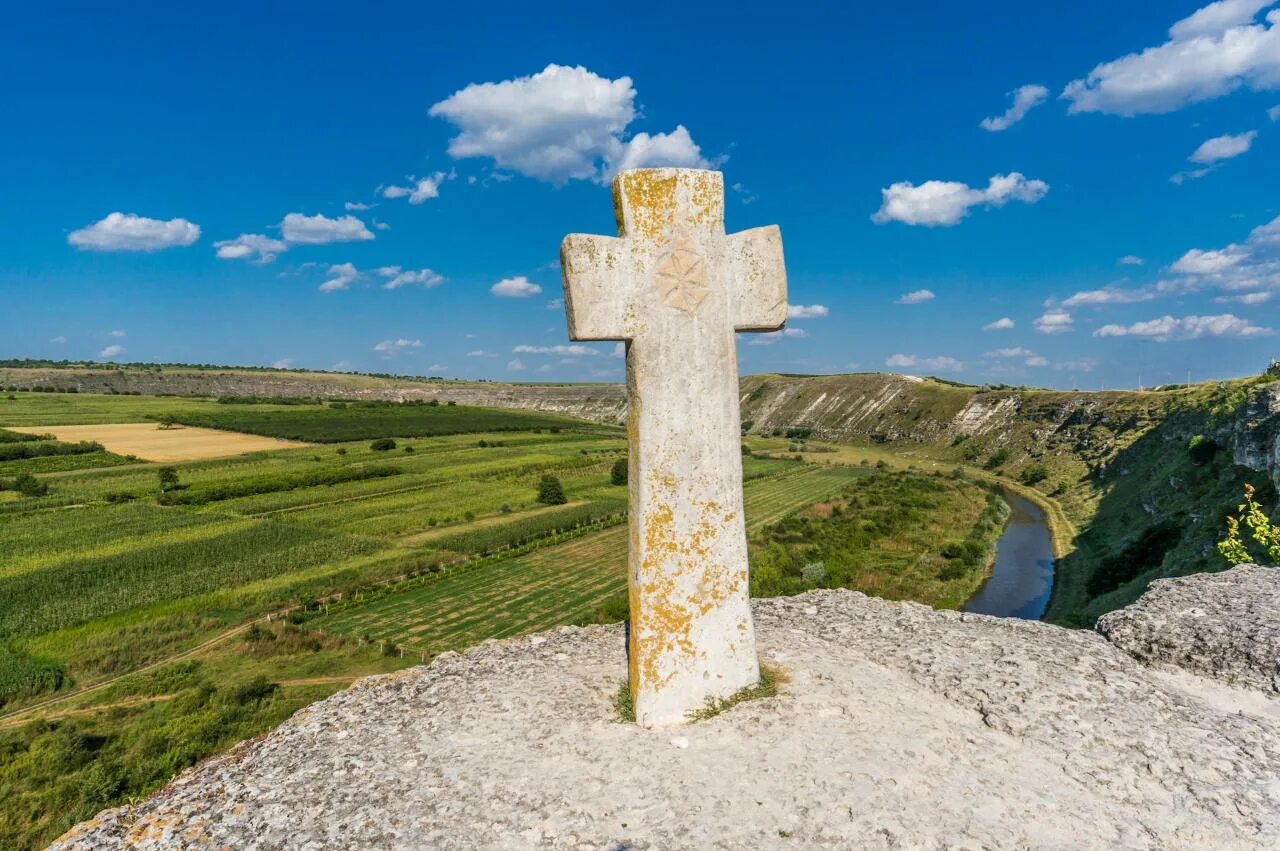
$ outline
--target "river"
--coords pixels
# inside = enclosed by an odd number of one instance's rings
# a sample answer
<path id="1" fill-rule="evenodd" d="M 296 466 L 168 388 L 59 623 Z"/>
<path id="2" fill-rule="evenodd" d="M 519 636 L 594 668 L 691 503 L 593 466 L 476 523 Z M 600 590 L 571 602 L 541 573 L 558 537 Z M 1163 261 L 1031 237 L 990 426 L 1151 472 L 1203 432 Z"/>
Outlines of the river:
<path id="1" fill-rule="evenodd" d="M 998 616 L 1037 620 L 1042 617 L 1048 605 L 1053 586 L 1055 562 L 1051 535 L 1043 511 L 1032 502 L 1007 490 L 1002 495 L 1012 510 L 997 545 L 996 558 L 991 577 L 963 607 L 963 611 Z"/>

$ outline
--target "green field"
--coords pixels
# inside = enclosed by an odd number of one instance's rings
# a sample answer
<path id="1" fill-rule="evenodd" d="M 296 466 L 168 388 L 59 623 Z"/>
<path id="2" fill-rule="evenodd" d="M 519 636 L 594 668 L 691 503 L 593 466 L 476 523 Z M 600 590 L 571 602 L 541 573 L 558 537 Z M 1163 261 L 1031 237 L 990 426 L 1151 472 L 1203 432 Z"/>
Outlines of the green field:
<path id="1" fill-rule="evenodd" d="M 320 444 L 161 466 L 93 451 L 10 449 L 0 464 L 0 480 L 29 472 L 48 493 L 0 491 L 0 793 L 0 847 L 36 847 L 101 808 L 152 790 L 189 764 L 278 723 L 291 712 L 361 676 L 426 661 L 439 652 L 564 624 L 617 619 L 626 561 L 626 488 L 612 483 L 611 468 L 627 451 L 622 430 L 537 414 L 443 405 L 228 404 L 206 399 L 78 394 L 23 394 L 0 402 L 0 426 L 95 425 L 172 418 L 180 422 L 308 439 Z M 867 467 L 815 464 L 748 453 L 743 457 L 746 515 L 755 553 L 772 527 L 831 499 L 843 499 L 875 473 Z M 901 571 L 902 553 L 869 562 L 847 584 L 873 591 L 885 572 L 900 574 L 892 594 L 908 597 L 946 565 L 929 554 L 930 540 L 962 539 L 974 520 L 957 503 L 983 500 L 977 488 L 919 476 L 916 487 L 943 489 L 947 498 L 916 506 L 903 531 L 925 572 Z M 538 481 L 548 473 L 562 481 L 566 504 L 538 503 Z M 0 446 L 38 447 L 46 441 L 12 436 Z M 393 449 L 372 448 L 378 438 L 395 438 Z"/>

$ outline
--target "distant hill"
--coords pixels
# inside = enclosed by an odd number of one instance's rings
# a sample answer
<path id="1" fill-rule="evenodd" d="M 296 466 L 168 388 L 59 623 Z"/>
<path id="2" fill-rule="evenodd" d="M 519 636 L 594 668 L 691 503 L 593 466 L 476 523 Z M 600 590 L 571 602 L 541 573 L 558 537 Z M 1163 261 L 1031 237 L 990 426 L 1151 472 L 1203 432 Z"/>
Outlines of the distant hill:
<path id="1" fill-rule="evenodd" d="M 1136 600 L 1151 579 L 1226 567 L 1213 548 L 1246 480 L 1258 487 L 1265 505 L 1274 509 L 1280 469 L 1280 375 L 1138 391 L 1083 392 L 963 385 L 931 378 L 874 373 L 823 376 L 763 375 L 741 379 L 742 416 L 746 433 L 884 446 L 920 458 L 981 466 L 1034 487 L 1059 502 L 1077 528 L 1071 551 L 1062 562 L 1048 620 L 1089 627 L 1098 615 Z M 206 366 L 122 366 L 11 362 L 0 368 L 0 387 L 67 391 L 222 397 L 281 397 L 335 399 L 423 399 L 554 412 L 601 422 L 622 422 L 626 415 L 625 390 L 618 384 L 529 384 Z"/>

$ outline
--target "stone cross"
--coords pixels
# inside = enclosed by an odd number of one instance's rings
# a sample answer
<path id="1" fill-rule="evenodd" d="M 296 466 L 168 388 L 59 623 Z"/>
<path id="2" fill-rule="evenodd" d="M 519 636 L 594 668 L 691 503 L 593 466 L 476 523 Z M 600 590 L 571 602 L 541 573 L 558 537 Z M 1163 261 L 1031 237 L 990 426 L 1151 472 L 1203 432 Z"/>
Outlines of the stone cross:
<path id="1" fill-rule="evenodd" d="M 647 727 L 679 723 L 711 698 L 723 698 L 758 681 L 759 673 L 749 601 L 747 547 L 743 504 L 739 393 L 735 332 L 775 330 L 783 326 L 787 315 L 786 280 L 779 228 L 771 226 L 725 235 L 723 175 L 714 171 L 664 168 L 623 171 L 612 182 L 619 237 L 571 234 L 562 243 L 561 260 L 570 337 L 575 340 L 625 340 L 629 419 L 629 681 L 638 724 Z"/>

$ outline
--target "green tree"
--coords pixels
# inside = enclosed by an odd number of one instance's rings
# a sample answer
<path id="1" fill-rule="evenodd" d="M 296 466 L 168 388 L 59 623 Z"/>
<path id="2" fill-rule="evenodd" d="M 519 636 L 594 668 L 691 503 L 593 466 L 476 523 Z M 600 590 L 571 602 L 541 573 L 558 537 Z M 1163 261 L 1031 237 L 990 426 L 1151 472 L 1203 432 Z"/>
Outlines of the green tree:
<path id="1" fill-rule="evenodd" d="M 551 505 L 565 504 L 567 500 L 563 487 L 559 479 L 553 475 L 547 474 L 542 476 L 539 486 L 537 500 L 541 503 Z"/>
<path id="2" fill-rule="evenodd" d="M 611 472 L 611 481 L 613 485 L 626 485 L 628 481 L 628 462 L 626 458 L 616 460 L 612 467 Z"/>
<path id="3" fill-rule="evenodd" d="M 24 473 L 17 476 L 12 483 L 12 489 L 28 497 L 37 497 L 46 495 L 49 491 L 49 485 L 41 481 L 31 474 Z"/>
<path id="4" fill-rule="evenodd" d="M 168 466 L 157 469 L 157 475 L 161 492 L 168 492 L 178 487 L 179 483 L 179 476 L 177 471 L 174 467 Z"/>
<path id="5" fill-rule="evenodd" d="M 391 438 L 381 438 L 373 441 L 370 445 L 370 449 L 374 451 L 387 451 L 394 450 L 397 445 L 396 441 Z"/>
<path id="6" fill-rule="evenodd" d="M 174 415 L 166 413 L 158 417 L 159 429 L 169 429 L 173 428 L 177 421 Z"/>

